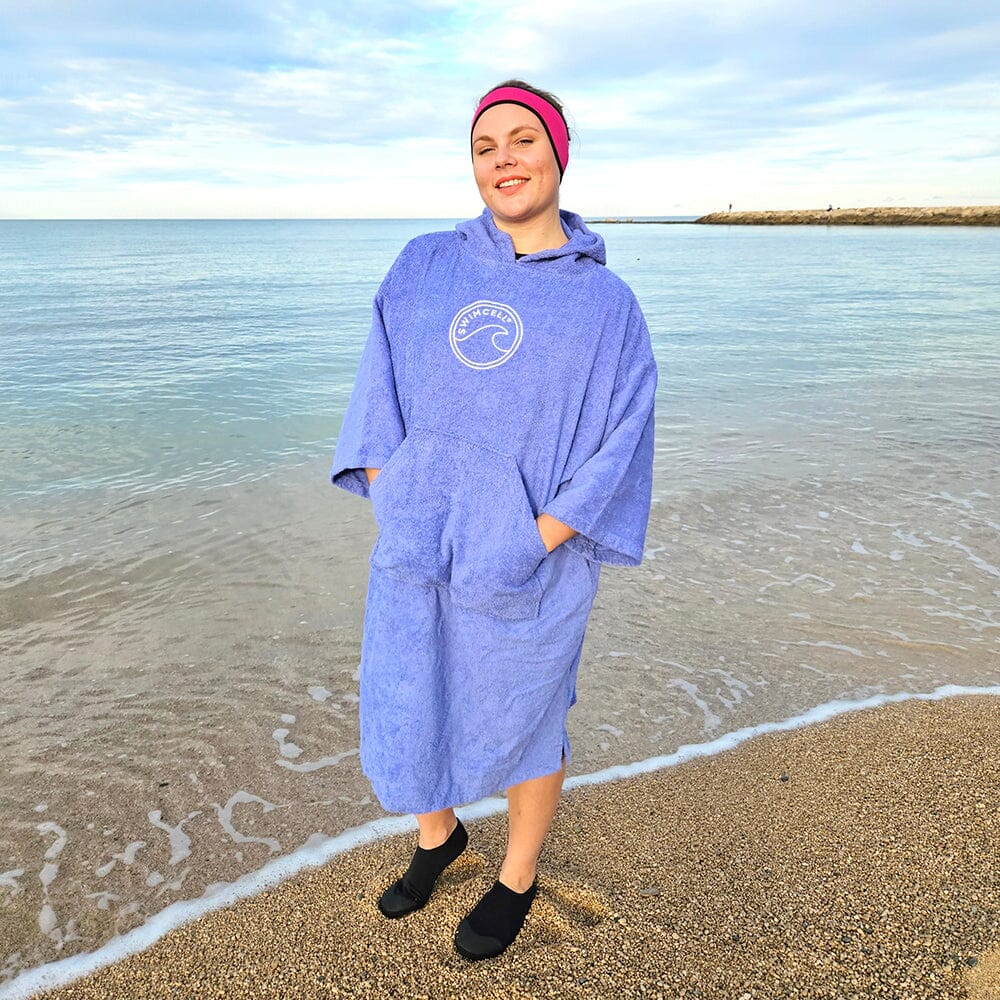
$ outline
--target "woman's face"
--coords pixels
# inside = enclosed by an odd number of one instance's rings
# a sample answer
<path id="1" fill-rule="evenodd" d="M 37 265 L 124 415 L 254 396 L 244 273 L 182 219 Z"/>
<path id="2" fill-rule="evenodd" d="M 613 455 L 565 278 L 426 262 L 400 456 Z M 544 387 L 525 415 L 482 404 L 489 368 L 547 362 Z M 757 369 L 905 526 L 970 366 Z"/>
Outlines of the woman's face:
<path id="1" fill-rule="evenodd" d="M 481 197 L 499 225 L 533 222 L 550 213 L 558 213 L 559 170 L 555 155 L 541 122 L 530 110 L 514 104 L 499 104 L 490 108 L 479 117 L 472 134 L 472 148 L 474 175 Z"/>

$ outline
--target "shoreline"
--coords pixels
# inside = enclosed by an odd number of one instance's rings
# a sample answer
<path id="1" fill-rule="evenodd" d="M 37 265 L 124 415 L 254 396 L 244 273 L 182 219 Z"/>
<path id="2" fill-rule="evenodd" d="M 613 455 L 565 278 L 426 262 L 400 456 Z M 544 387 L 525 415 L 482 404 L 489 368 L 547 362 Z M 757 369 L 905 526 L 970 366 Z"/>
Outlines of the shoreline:
<path id="1" fill-rule="evenodd" d="M 1000 206 L 908 207 L 885 207 L 750 211 L 734 211 L 709 213 L 695 220 L 695 224 L 720 225 L 850 225 L 873 226 L 893 225 L 924 226 L 1000 226 Z"/>
<path id="2" fill-rule="evenodd" d="M 247 361 L 220 372 L 239 399 L 160 369 L 162 344 L 183 341 L 190 324 L 149 298 L 147 278 L 159 273 L 168 288 L 200 288 L 198 265 L 152 272 L 139 252 L 126 311 L 151 318 L 119 394 L 112 391 L 88 428 L 58 414 L 43 423 L 74 444 L 75 463 L 54 469 L 54 483 L 7 515 L 15 585 L 4 592 L 11 678 L 2 707 L 5 771 L 0 978 L 98 947 L 181 902 L 380 815 L 357 761 L 357 674 L 367 563 L 375 528 L 367 502 L 328 487 L 329 448 L 315 443 L 338 422 L 342 351 L 329 353 L 329 378 L 302 378 L 316 335 L 332 350 L 336 339 L 317 327 L 325 272 L 306 239 L 280 270 L 302 294 L 237 309 L 242 278 L 224 269 L 204 306 L 217 328 L 211 351 Z M 649 230 L 605 227 L 612 258 L 627 268 L 671 375 L 644 563 L 603 573 L 569 724 L 576 774 L 587 774 L 874 691 L 929 691 L 943 684 L 997 684 L 996 586 L 995 383 L 1000 373 L 989 340 L 1000 306 L 988 233 L 843 233 L 853 252 L 829 255 L 822 232 L 807 240 L 743 231 L 763 253 L 742 254 L 740 234 L 691 228 L 682 254 Z M 407 227 L 370 225 L 344 279 L 337 331 L 363 334 L 370 308 L 360 295 L 377 253 Z M 140 427 L 112 422 L 134 381 L 158 380 L 187 448 L 176 460 L 151 448 L 173 424 L 154 407 Z M 103 287 L 121 239 L 141 249 L 144 234 L 95 229 L 79 287 Z M 113 351 L 115 310 L 101 307 L 70 339 Z M 43 480 L 50 458 L 32 434 L 14 456 L 18 483 Z M 224 261 L 231 246 L 225 230 L 184 233 L 184 247 L 196 236 Z M 241 331 L 262 321 L 276 332 L 241 354 Z M 315 238 L 332 253 L 356 231 L 332 226 Z M 266 240 L 256 242 L 242 275 L 275 260 Z M 25 385 L 47 366 L 25 338 Z M 314 386 L 290 405 L 286 377 Z M 44 256 L 24 256 L 33 274 L 47 282 Z M 15 311 L 28 324 L 37 311 L 26 294 Z M 86 371 L 67 339 L 66 371 Z M 269 462 L 270 442 L 288 441 L 288 454 Z M 84 484 L 83 467 L 117 475 Z M 200 427 L 221 449 L 194 447 Z M 213 309 L 220 294 L 235 311 Z"/>
<path id="3" fill-rule="evenodd" d="M 286 857 L 294 866 L 299 851 L 382 816 L 357 763 L 357 653 L 371 517 L 364 501 L 351 495 L 317 515 L 297 481 L 283 479 L 280 492 L 241 487 L 242 506 L 211 500 L 213 530 L 230 541 L 231 557 L 268 568 L 278 585 L 288 587 L 270 551 L 298 561 L 295 607 L 279 592 L 246 587 L 243 578 L 228 578 L 201 607 L 192 600 L 208 589 L 189 590 L 187 602 L 163 607 L 142 632 L 142 644 L 117 638 L 147 601 L 132 568 L 109 580 L 132 580 L 127 601 L 110 591 L 97 640 L 64 657 L 60 664 L 86 669 L 41 728 L 35 724 L 27 694 L 60 675 L 44 659 L 59 641 L 15 660 L 15 726 L 3 735 L 18 747 L 7 785 L 6 864 L 0 868 L 0 960 L 6 980 L 60 958 L 94 950 L 156 920 L 172 905 L 201 901 L 210 887 L 239 881 Z M 872 691 L 928 692 L 945 685 L 995 686 L 998 659 L 987 612 L 994 583 L 988 529 L 999 513 L 975 488 L 983 479 L 941 466 L 956 495 L 915 504 L 873 485 L 864 500 L 829 483 L 784 489 L 779 505 L 757 490 L 693 489 L 653 507 L 644 566 L 603 580 L 579 683 L 580 698 L 570 717 L 574 779 L 803 714 L 841 698 L 863 698 Z M 213 632 L 207 621 L 223 606 L 235 620 L 251 623 L 234 668 L 230 635 Z M 326 578 L 325 563 L 300 557 L 329 523 L 326 557 L 338 570 L 335 588 Z M 705 558 L 729 567 L 732 579 L 704 578 Z M 283 518 L 272 533 L 260 517 L 277 503 Z M 70 746 L 41 755 L 57 730 Z M 138 723 L 103 731 L 105 715 Z M 248 523 L 258 525 L 247 548 L 236 533 Z M 110 702 L 99 685 L 114 677 L 116 694 Z M 144 505 L 137 515 L 169 524 Z M 52 783 L 45 774 L 76 777 Z M 947 545 L 961 529 L 962 546 Z M 901 522 L 916 534 L 897 535 Z M 42 681 L 31 688 L 33 665 Z M 912 589 L 924 580 L 934 591 Z"/>
<path id="4" fill-rule="evenodd" d="M 475 823 L 470 851 L 446 878 L 425 911 L 390 926 L 373 906 L 379 892 L 405 865 L 412 847 L 412 832 L 361 847 L 264 892 L 174 930 L 147 950 L 49 994 L 49 1000 L 134 996 L 167 997 L 180 982 L 229 996 L 380 996 L 385 995 L 574 996 L 620 995 L 636 984 L 678 996 L 738 996 L 741 991 L 794 989 L 799 996 L 829 995 L 831 987 L 854 992 L 882 984 L 915 996 L 962 996 L 967 975 L 992 976 L 983 989 L 997 988 L 986 952 L 1000 941 L 1000 881 L 995 846 L 1000 830 L 1000 698 L 986 694 L 899 702 L 844 714 L 787 732 L 762 734 L 731 750 L 599 786 L 567 790 L 542 857 L 540 894 L 517 946 L 497 960 L 470 967 L 451 950 L 453 927 L 492 879 L 502 850 L 505 819 L 497 815 Z"/>

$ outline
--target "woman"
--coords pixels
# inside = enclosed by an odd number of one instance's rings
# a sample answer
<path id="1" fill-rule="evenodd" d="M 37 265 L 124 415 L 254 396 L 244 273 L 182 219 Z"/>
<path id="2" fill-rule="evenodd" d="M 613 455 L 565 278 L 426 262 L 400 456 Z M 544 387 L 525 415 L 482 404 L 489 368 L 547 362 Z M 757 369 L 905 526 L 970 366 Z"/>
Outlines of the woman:
<path id="1" fill-rule="evenodd" d="M 506 789 L 509 806 L 509 846 L 497 880 L 457 929 L 454 946 L 469 960 L 500 954 L 518 934 L 535 895 L 537 858 L 556 809 L 570 749 L 564 722 L 575 697 L 576 669 L 602 562 L 636 566 L 641 558 L 650 498 L 656 372 L 644 319 L 630 289 L 605 267 L 604 244 L 577 215 L 559 210 L 559 186 L 568 162 L 569 136 L 561 105 L 553 94 L 510 80 L 487 93 L 474 114 L 471 135 L 472 168 L 485 211 L 450 232 L 430 233 L 407 244 L 375 297 L 373 323 L 337 446 L 331 481 L 371 500 L 380 532 L 372 556 L 361 653 L 361 764 L 385 810 L 416 813 L 420 840 L 407 873 L 385 891 L 378 905 L 386 917 L 400 917 L 425 905 L 438 876 L 464 850 L 468 836 L 453 807 Z"/>

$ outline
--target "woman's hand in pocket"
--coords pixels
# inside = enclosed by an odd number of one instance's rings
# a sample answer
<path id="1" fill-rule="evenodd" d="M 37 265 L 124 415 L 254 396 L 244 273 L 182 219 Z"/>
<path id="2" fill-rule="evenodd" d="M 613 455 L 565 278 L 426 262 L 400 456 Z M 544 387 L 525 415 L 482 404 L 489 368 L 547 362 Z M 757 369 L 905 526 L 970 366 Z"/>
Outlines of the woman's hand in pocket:
<path id="1" fill-rule="evenodd" d="M 559 545 L 576 535 L 578 532 L 563 522 L 545 513 L 540 513 L 536 519 L 536 525 L 546 550 L 551 553 Z"/>

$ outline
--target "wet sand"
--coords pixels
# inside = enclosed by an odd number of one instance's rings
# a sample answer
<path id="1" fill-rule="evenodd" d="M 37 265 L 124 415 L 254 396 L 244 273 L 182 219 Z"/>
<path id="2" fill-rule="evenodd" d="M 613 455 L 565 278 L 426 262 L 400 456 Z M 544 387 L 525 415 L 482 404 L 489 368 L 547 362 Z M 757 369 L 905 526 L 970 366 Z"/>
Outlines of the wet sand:
<path id="1" fill-rule="evenodd" d="M 249 484 L 208 497 L 215 533 L 207 556 L 183 537 L 164 568 L 157 558 L 119 561 L 75 581 L 30 579 L 24 607 L 39 607 L 39 618 L 27 616 L 0 700 L 0 760 L 4 769 L 0 833 L 0 983 L 42 964 L 93 950 L 147 923 L 172 904 L 198 899 L 214 885 L 239 881 L 319 841 L 383 816 L 360 769 L 357 753 L 358 664 L 367 564 L 375 528 L 366 502 L 333 490 L 318 509 L 305 470 L 274 483 Z M 998 508 L 985 465 L 967 463 L 968 451 L 916 448 L 903 462 L 893 437 L 880 453 L 897 464 L 894 482 L 877 482 L 853 451 L 826 447 L 829 461 L 845 469 L 829 478 L 757 484 L 726 465 L 727 486 L 694 488 L 653 504 L 643 566 L 604 572 L 579 671 L 579 702 L 570 713 L 571 775 L 589 774 L 805 713 L 831 701 L 997 683 L 1000 652 L 996 595 Z M 170 526 L 179 508 L 169 503 L 154 515 L 141 505 L 134 516 Z M 68 603 L 56 620 L 43 607 L 48 598 Z M 807 434 L 801 448 L 819 447 Z"/>
<path id="2" fill-rule="evenodd" d="M 801 730 L 757 738 L 732 751 L 647 775 L 566 793 L 542 859 L 539 895 L 516 946 L 496 960 L 470 965 L 452 950 L 453 927 L 491 882 L 501 858 L 505 825 L 502 816 L 471 824 L 470 851 L 447 873 L 426 909 L 398 922 L 385 921 L 374 906 L 379 893 L 407 864 L 414 837 L 398 837 L 350 853 L 259 896 L 209 915 L 168 935 L 150 950 L 54 993 L 49 998 L 270 997 L 728 997 L 994 997 L 1000 989 L 1000 961 L 987 951 L 1000 942 L 1000 698 L 984 696 L 898 704 L 845 716 Z"/>

